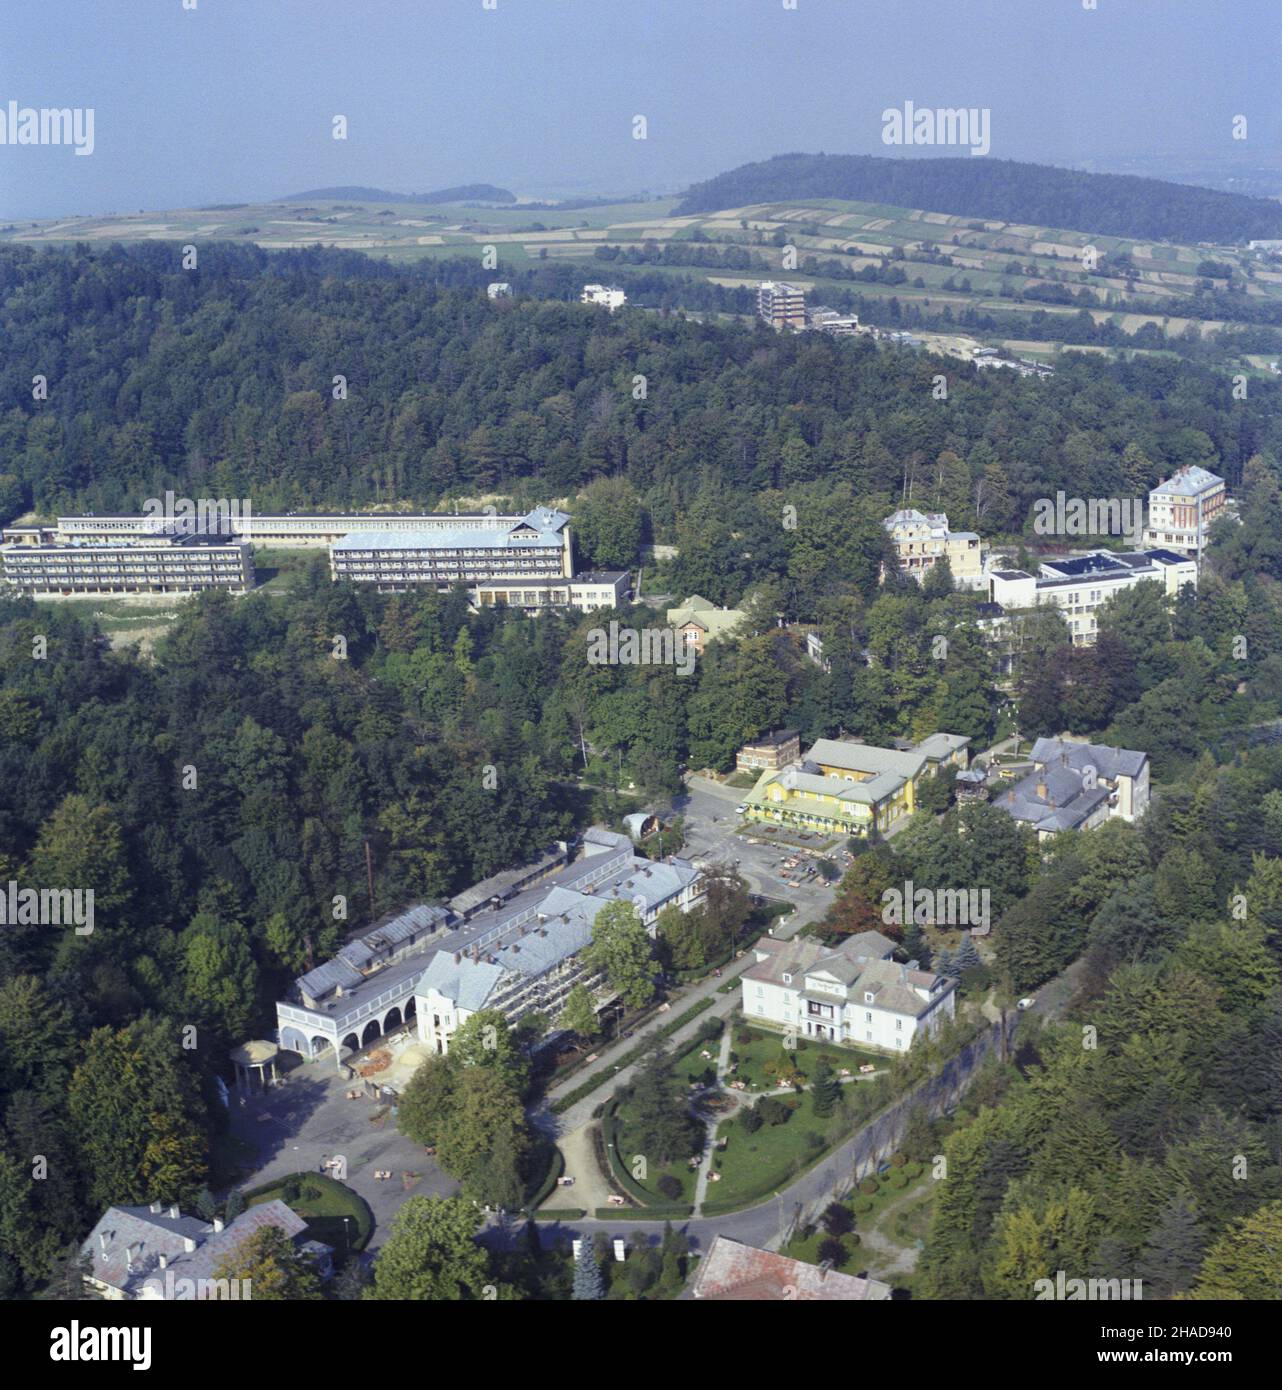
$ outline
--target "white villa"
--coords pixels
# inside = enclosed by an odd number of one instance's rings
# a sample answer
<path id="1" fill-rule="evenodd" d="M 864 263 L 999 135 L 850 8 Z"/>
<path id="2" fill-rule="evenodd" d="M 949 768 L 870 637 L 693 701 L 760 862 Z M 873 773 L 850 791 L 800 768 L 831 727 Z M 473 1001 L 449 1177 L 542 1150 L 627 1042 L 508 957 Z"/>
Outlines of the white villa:
<path id="1" fill-rule="evenodd" d="M 783 942 L 763 937 L 754 948 L 756 962 L 742 975 L 742 1008 L 745 1019 L 791 1030 L 799 1037 L 815 1038 L 893 1052 L 908 1049 L 919 1032 L 929 1034 L 956 1015 L 955 981 L 890 959 L 895 943 L 877 932 L 865 932 L 851 938 L 835 949 L 806 938 Z"/>

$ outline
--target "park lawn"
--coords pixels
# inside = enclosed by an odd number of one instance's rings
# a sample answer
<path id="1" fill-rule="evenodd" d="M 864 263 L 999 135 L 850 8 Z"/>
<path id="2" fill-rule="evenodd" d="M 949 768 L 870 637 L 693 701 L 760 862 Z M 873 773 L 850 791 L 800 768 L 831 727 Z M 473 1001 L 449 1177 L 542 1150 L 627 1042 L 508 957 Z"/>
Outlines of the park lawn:
<path id="1" fill-rule="evenodd" d="M 774 1089 L 780 1083 L 766 1075 L 764 1068 L 767 1062 L 781 1057 L 784 1053 L 782 1033 L 739 1025 L 735 1027 L 732 1051 L 739 1059 L 734 1076 L 746 1082 L 750 1091 Z M 821 1044 L 800 1038 L 791 1055 L 798 1068 L 809 1079 L 820 1056 L 826 1056 L 835 1073 L 846 1067 L 857 1076 L 859 1066 L 872 1063 L 880 1068 L 886 1067 L 888 1059 L 882 1055 L 830 1043 Z M 744 1027 L 752 1034 L 752 1041 L 745 1045 L 737 1040 Z"/>
<path id="2" fill-rule="evenodd" d="M 764 1125 L 751 1135 L 745 1131 L 738 1115 L 722 1123 L 716 1137 L 728 1140 L 725 1149 L 716 1151 L 713 1162 L 715 1170 L 721 1172 L 721 1181 L 709 1187 L 708 1198 L 717 1202 L 747 1201 L 766 1196 L 817 1158 L 829 1144 L 828 1132 L 833 1117 L 821 1118 L 814 1116 L 812 1096 L 807 1093 L 798 1096 L 781 1098 L 796 1107 L 786 1124 Z"/>
<path id="3" fill-rule="evenodd" d="M 692 1154 L 678 1157 L 666 1166 L 648 1162 L 645 1180 L 632 1178 L 634 1185 L 647 1194 L 648 1204 L 659 1206 L 692 1206 L 699 1170 L 690 1167 L 687 1160 Z M 631 1176 L 633 1172 L 632 1162 L 639 1149 L 629 1138 L 626 1110 L 620 1106 L 620 1124 L 617 1132 L 616 1149 L 618 1161 Z M 681 1184 L 681 1193 L 671 1198 L 659 1191 L 658 1180 L 666 1174 L 676 1178 Z"/>
<path id="4" fill-rule="evenodd" d="M 370 1208 L 359 1195 L 343 1184 L 322 1174 L 305 1172 L 292 1175 L 245 1194 L 247 1206 L 251 1206 L 275 1199 L 280 1199 L 308 1223 L 309 1237 L 330 1245 L 340 1257 L 350 1250 L 363 1250 L 373 1232 L 374 1222 Z M 292 1189 L 299 1193 L 291 1198 L 285 1193 Z"/>

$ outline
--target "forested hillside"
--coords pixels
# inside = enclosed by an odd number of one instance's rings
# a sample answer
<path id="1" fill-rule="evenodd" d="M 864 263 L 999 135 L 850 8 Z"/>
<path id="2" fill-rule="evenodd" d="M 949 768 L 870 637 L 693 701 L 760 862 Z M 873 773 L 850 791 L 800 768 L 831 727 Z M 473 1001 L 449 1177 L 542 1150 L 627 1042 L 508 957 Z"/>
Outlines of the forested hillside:
<path id="1" fill-rule="evenodd" d="M 1033 500 L 1062 487 L 1081 496 L 1143 490 L 1182 463 L 1209 463 L 1234 484 L 1253 452 L 1282 453 L 1278 385 L 1261 381 L 1236 402 L 1221 375 L 1160 358 L 1115 366 L 1084 357 L 1066 357 L 1049 383 L 814 334 L 781 337 L 760 326 L 692 322 L 675 313 L 607 313 L 574 304 L 583 272 L 549 264 L 510 277 L 530 297 L 492 304 L 482 293 L 487 274 L 475 262 L 447 261 L 400 269 L 348 252 L 276 252 L 218 246 L 201 249 L 199 270 L 182 271 L 177 248 L 150 244 L 124 249 L 0 250 L 0 401 L 0 520 L 24 511 L 133 508 L 168 485 L 185 494 L 251 498 L 255 509 L 434 501 L 500 490 L 533 500 L 567 496 L 598 476 L 624 477 L 641 498 L 655 538 L 673 539 L 701 492 L 727 514 L 754 492 L 845 482 L 855 495 L 894 497 L 916 476 L 915 498 L 945 502 L 956 522 L 982 520 L 987 531 L 1021 530 Z M 669 304 L 682 302 L 682 286 L 654 275 Z M 935 399 L 934 376 L 948 375 L 948 401 Z M 48 378 L 48 399 L 33 400 L 34 376 Z M 748 293 L 697 285 L 709 299 Z M 335 376 L 346 378 L 347 399 L 335 400 Z"/>
<path id="2" fill-rule="evenodd" d="M 891 158 L 792 153 L 745 165 L 691 186 L 675 213 L 681 215 L 794 199 L 830 198 L 884 203 L 945 213 L 1121 236 L 1230 243 L 1282 236 L 1282 205 L 1270 200 L 1128 175 L 1099 174 L 991 158 Z"/>

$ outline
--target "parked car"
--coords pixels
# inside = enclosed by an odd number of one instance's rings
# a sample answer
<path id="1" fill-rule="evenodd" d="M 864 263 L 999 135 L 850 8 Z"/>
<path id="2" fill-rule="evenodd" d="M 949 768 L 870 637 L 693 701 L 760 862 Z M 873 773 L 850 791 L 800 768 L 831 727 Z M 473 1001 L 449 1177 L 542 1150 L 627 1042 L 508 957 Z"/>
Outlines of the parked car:
<path id="1" fill-rule="evenodd" d="M 1020 999 L 1017 1004 L 1018 1010 L 1026 1010 L 1032 1007 L 1035 1002 L 1035 997 L 1026 997 Z"/>
<path id="2" fill-rule="evenodd" d="M 742 815 L 746 814 L 748 808 L 746 804 L 740 804 L 735 808 L 737 814 Z"/>

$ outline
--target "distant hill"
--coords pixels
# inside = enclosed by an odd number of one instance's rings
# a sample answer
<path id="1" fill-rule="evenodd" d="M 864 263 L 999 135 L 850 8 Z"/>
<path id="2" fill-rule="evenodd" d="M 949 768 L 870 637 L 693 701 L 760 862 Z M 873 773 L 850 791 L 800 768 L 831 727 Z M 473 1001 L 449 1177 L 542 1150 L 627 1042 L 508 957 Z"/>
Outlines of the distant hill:
<path id="1" fill-rule="evenodd" d="M 490 184 L 474 184 L 457 186 L 426 193 L 410 194 L 363 186 L 342 186 L 323 188 L 290 195 L 279 201 L 286 202 L 325 200 L 428 204 L 461 202 L 516 203 L 516 196 L 510 191 Z"/>
<path id="2" fill-rule="evenodd" d="M 743 166 L 691 186 L 673 214 L 689 215 L 760 203 L 827 198 L 888 204 L 957 215 L 1125 237 L 1223 243 L 1282 237 L 1282 202 L 1135 176 L 1091 173 L 984 157 L 896 158 L 792 153 Z"/>

